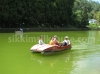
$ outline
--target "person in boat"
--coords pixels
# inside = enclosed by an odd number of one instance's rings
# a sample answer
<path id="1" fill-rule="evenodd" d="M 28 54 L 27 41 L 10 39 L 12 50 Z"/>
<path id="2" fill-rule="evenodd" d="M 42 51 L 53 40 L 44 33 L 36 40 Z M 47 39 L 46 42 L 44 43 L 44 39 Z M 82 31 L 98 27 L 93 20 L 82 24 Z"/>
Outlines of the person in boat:
<path id="1" fill-rule="evenodd" d="M 37 42 L 41 45 L 45 44 L 43 41 L 43 37 L 40 37 L 39 41 Z"/>
<path id="2" fill-rule="evenodd" d="M 21 28 L 20 27 L 20 31 L 23 32 L 23 29 Z"/>
<path id="3" fill-rule="evenodd" d="M 54 40 L 53 40 L 55 45 L 60 45 L 56 35 L 54 35 Z"/>
<path id="4" fill-rule="evenodd" d="M 64 41 L 62 42 L 61 46 L 65 46 L 70 44 L 70 39 L 69 41 L 68 36 L 66 36 Z"/>
<path id="5" fill-rule="evenodd" d="M 54 37 L 51 37 L 51 39 L 49 43 L 49 45 L 54 45 Z"/>

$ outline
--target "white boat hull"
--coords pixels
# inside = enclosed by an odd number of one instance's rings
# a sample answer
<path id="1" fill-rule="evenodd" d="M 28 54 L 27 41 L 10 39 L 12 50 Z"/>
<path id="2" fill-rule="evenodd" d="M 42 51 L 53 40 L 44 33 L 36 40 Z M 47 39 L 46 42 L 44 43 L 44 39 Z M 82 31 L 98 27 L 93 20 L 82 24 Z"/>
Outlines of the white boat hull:
<path id="1" fill-rule="evenodd" d="M 54 46 L 58 46 L 56 45 L 51 45 L 47 44 L 41 45 L 37 44 L 33 46 L 32 46 L 30 50 L 34 52 L 42 52 L 44 50 Z"/>
<path id="2" fill-rule="evenodd" d="M 71 49 L 71 44 L 66 46 L 51 45 L 47 44 L 41 45 L 37 44 L 33 46 L 32 46 L 30 50 L 32 52 L 54 52 L 61 51 L 67 49 Z"/>

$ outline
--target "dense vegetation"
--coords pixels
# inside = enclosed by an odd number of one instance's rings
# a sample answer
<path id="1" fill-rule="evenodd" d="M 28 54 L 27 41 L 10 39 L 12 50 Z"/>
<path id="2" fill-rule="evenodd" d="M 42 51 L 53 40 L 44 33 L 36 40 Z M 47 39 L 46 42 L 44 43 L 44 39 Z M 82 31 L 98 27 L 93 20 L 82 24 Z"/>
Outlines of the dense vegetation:
<path id="1" fill-rule="evenodd" d="M 100 25 L 100 3 L 99 2 L 95 2 L 96 1 L 88 0 L 88 1 L 87 0 L 75 0 L 74 4 L 73 11 L 76 16 L 76 18 L 77 20 L 80 21 L 80 23 L 82 23 L 81 25 L 78 24 L 79 26 L 82 26 L 82 24 L 84 25 L 83 23 L 88 23 L 88 22 L 81 22 L 81 21 L 83 21 L 83 18 L 84 20 L 88 21 L 89 19 L 94 19 L 97 20 L 99 22 L 97 24 Z M 87 11 L 86 11 L 87 10 Z M 87 19 L 88 19 L 88 20 Z M 85 24 L 86 25 L 86 24 Z"/>
<path id="2" fill-rule="evenodd" d="M 85 25 L 88 25 L 88 19 L 94 18 L 98 20 L 100 23 L 100 4 L 97 2 L 90 1 L 84 0 L 0 0 L 0 27 L 3 28 L 17 28 L 21 27 L 23 28 L 27 27 L 32 28 L 58 28 L 75 27 L 79 27 L 83 28 L 87 26 Z"/>

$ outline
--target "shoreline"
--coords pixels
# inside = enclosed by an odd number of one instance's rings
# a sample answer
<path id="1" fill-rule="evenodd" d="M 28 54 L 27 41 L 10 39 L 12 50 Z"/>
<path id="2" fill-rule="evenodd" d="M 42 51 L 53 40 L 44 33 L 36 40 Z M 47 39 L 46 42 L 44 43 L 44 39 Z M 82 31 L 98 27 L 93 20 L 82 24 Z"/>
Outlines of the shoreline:
<path id="1" fill-rule="evenodd" d="M 23 31 L 26 32 L 51 32 L 55 31 L 53 32 L 57 31 L 55 32 L 60 31 L 83 31 L 94 30 L 98 30 L 96 31 L 100 30 L 99 28 L 95 29 L 91 28 L 93 29 L 87 28 L 23 28 Z M 18 28 L 0 28 L 0 33 L 14 33 L 16 31 L 20 31 L 20 29 Z"/>

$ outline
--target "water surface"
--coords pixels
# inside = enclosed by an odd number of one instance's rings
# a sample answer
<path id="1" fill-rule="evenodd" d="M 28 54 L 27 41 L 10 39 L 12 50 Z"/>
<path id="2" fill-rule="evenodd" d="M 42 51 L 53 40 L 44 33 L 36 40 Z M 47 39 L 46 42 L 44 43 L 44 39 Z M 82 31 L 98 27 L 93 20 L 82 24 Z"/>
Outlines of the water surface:
<path id="1" fill-rule="evenodd" d="M 100 74 L 100 38 L 100 31 L 68 31 L 66 32 L 30 32 L 22 34 L 8 33 L 0 33 L 0 74 Z M 49 43 L 50 37 L 57 34 L 59 41 L 63 41 L 64 37 L 67 35 L 68 35 L 72 45 L 72 49 L 66 51 L 53 54 L 45 55 L 43 55 L 39 53 L 32 53 L 29 51 L 32 46 L 38 42 L 38 39 L 41 34 L 44 38 L 44 42 L 46 43 Z"/>

